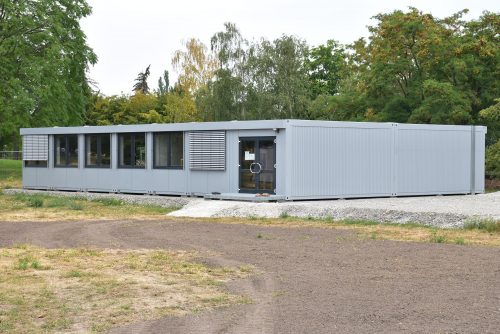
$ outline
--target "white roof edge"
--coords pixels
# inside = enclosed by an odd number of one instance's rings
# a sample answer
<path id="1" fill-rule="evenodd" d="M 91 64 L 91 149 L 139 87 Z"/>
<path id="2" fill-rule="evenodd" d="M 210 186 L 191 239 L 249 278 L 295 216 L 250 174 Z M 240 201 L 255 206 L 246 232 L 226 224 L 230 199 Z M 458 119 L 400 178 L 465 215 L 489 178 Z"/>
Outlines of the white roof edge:
<path id="1" fill-rule="evenodd" d="M 122 125 L 88 126 L 58 127 L 30 128 L 20 128 L 20 135 L 52 134 L 89 133 L 105 133 L 138 132 L 184 131 L 222 130 L 247 130 L 270 129 L 282 129 L 286 127 L 287 120 L 253 120 L 249 121 L 235 121 L 213 122 L 200 122 L 178 123 L 165 123 Z"/>
<path id="2" fill-rule="evenodd" d="M 305 127 L 309 126 L 316 127 L 345 127 L 368 128 L 389 128 L 393 126 L 397 126 L 401 128 L 415 128 L 439 130 L 455 130 L 470 131 L 472 125 L 458 125 L 436 124 L 424 124 L 406 123 L 384 122 L 366 122 L 344 121 L 334 121 L 312 120 L 304 120 L 292 119 L 288 121 L 290 126 L 294 126 Z M 487 127 L 482 125 L 474 125 L 477 130 L 487 131 Z"/>
<path id="3" fill-rule="evenodd" d="M 355 122 L 312 120 L 285 119 L 281 120 L 262 120 L 240 121 L 208 122 L 173 123 L 121 125 L 91 126 L 57 127 L 31 128 L 20 128 L 20 135 L 60 134 L 84 133 L 104 133 L 149 132 L 174 131 L 192 131 L 215 130 L 248 130 L 271 129 L 282 129 L 291 126 L 335 127 L 379 128 L 388 128 L 396 125 L 402 129 L 423 128 L 438 130 L 466 130 L 470 129 L 471 125 L 451 125 L 429 124 L 415 124 L 383 122 Z M 476 130 L 487 132 L 486 126 L 476 125 Z"/>

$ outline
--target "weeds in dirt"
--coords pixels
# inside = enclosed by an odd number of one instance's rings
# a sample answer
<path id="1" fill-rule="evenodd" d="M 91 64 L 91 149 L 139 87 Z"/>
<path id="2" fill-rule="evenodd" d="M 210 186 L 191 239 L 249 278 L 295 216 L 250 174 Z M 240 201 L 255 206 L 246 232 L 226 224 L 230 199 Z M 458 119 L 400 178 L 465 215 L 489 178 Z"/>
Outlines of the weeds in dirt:
<path id="1" fill-rule="evenodd" d="M 0 333 L 86 332 L 104 332 L 113 326 L 135 321 L 151 319 L 170 314 L 182 314 L 214 307 L 249 302 L 247 297 L 230 294 L 221 289 L 221 285 L 229 280 L 247 276 L 252 268 L 245 266 L 233 268 L 208 267 L 194 261 L 196 253 L 150 250 L 136 250 L 132 251 L 84 249 L 47 249 L 23 245 L 0 249 Z"/>
<path id="2" fill-rule="evenodd" d="M 500 232 L 500 221 L 496 221 L 492 219 L 474 219 L 476 220 L 471 220 L 467 221 L 464 225 L 464 229 L 469 230 L 480 230 L 485 231 L 489 233 Z"/>
<path id="3" fill-rule="evenodd" d="M 20 193 L 13 195 L 0 194 L 0 215 L 3 220 L 17 221 L 22 220 L 65 220 L 91 218 L 108 219 L 131 218 L 143 219 L 160 218 L 177 208 L 168 208 L 152 205 L 142 205 L 128 204 L 126 205 L 120 200 L 109 198 L 102 198 L 90 200 L 80 196 L 58 196 L 50 194 L 28 194 Z"/>
<path id="4" fill-rule="evenodd" d="M 279 217 L 282 219 L 292 218 L 291 217 L 287 212 L 286 212 L 282 212 Z"/>
<path id="5" fill-rule="evenodd" d="M 431 233 L 429 240 L 430 242 L 437 243 L 444 243 L 448 240 L 446 240 L 446 236 L 443 235 L 436 232 L 438 231 L 434 230 Z"/>

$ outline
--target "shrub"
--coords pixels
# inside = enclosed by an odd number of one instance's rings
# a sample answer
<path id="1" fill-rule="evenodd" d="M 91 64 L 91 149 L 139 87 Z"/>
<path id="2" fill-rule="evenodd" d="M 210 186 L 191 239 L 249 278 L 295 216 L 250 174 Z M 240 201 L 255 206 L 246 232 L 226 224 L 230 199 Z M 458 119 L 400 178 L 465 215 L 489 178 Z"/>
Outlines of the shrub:
<path id="1" fill-rule="evenodd" d="M 475 229 L 480 230 L 484 230 L 490 233 L 496 232 L 500 232 L 500 221 L 496 221 L 492 219 L 483 219 L 481 220 L 473 220 L 469 221 L 464 224 L 464 229 L 472 230 Z"/>
<path id="2" fill-rule="evenodd" d="M 493 179 L 500 179 L 500 138 L 496 143 L 488 147 L 486 151 L 486 158 L 485 162 L 486 174 L 487 177 Z"/>
<path id="3" fill-rule="evenodd" d="M 122 201 L 118 199 L 110 198 L 99 198 L 92 201 L 97 202 L 102 204 L 105 206 L 118 206 L 123 205 L 123 201 Z"/>
<path id="4" fill-rule="evenodd" d="M 446 237 L 443 235 L 437 234 L 437 232 L 436 231 L 432 231 L 430 238 L 430 242 L 437 243 L 445 243 L 446 241 Z"/>
<path id="5" fill-rule="evenodd" d="M 43 198 L 32 196 L 34 197 L 28 197 L 27 200 L 27 205 L 30 207 L 38 208 L 43 206 L 44 200 L 43 202 Z"/>
<path id="6" fill-rule="evenodd" d="M 84 206 L 80 203 L 75 202 L 71 202 L 69 205 L 69 208 L 73 210 L 83 210 Z"/>

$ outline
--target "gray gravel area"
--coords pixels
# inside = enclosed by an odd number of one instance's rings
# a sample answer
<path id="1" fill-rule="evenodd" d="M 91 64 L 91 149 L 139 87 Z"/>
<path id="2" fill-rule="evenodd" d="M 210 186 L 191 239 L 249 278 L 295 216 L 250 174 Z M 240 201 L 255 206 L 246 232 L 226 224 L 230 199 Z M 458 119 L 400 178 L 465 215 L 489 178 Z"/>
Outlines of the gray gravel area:
<path id="1" fill-rule="evenodd" d="M 131 204 L 148 204 L 166 207 L 179 207 L 180 209 L 170 213 L 169 216 L 184 217 L 259 217 L 276 218 L 284 215 L 300 217 L 343 219 L 365 219 L 381 222 L 404 223 L 417 223 L 446 228 L 463 226 L 466 221 L 477 219 L 500 219 L 500 192 L 476 195 L 409 197 L 310 201 L 271 203 L 262 203 L 216 200 L 206 200 L 198 198 L 140 195 L 92 193 L 77 192 L 45 191 L 10 189 L 4 193 L 34 193 L 51 194 L 59 196 L 77 196 L 90 199 L 103 198 L 115 198 Z"/>
<path id="2" fill-rule="evenodd" d="M 164 196 L 159 196 L 122 194 L 80 192 L 58 191 L 27 190 L 27 189 L 6 189 L 2 192 L 6 194 L 15 194 L 19 193 L 32 194 L 39 194 L 55 196 L 70 197 L 79 197 L 91 200 L 105 198 L 117 199 L 129 204 L 150 205 L 155 205 L 170 208 L 179 208 L 184 206 L 189 203 L 191 199 L 182 197 Z"/>

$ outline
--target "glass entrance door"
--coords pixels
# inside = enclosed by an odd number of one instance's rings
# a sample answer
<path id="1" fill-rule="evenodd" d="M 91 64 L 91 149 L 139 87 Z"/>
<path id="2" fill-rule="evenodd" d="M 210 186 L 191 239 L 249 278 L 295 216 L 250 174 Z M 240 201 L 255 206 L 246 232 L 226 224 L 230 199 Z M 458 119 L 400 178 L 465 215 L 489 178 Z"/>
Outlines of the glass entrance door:
<path id="1" fill-rule="evenodd" d="M 276 175 L 276 171 L 275 167 L 276 161 L 276 150 L 275 137 L 240 137 L 239 187 L 241 193 L 267 193 L 274 194 L 276 185 L 275 183 Z"/>

